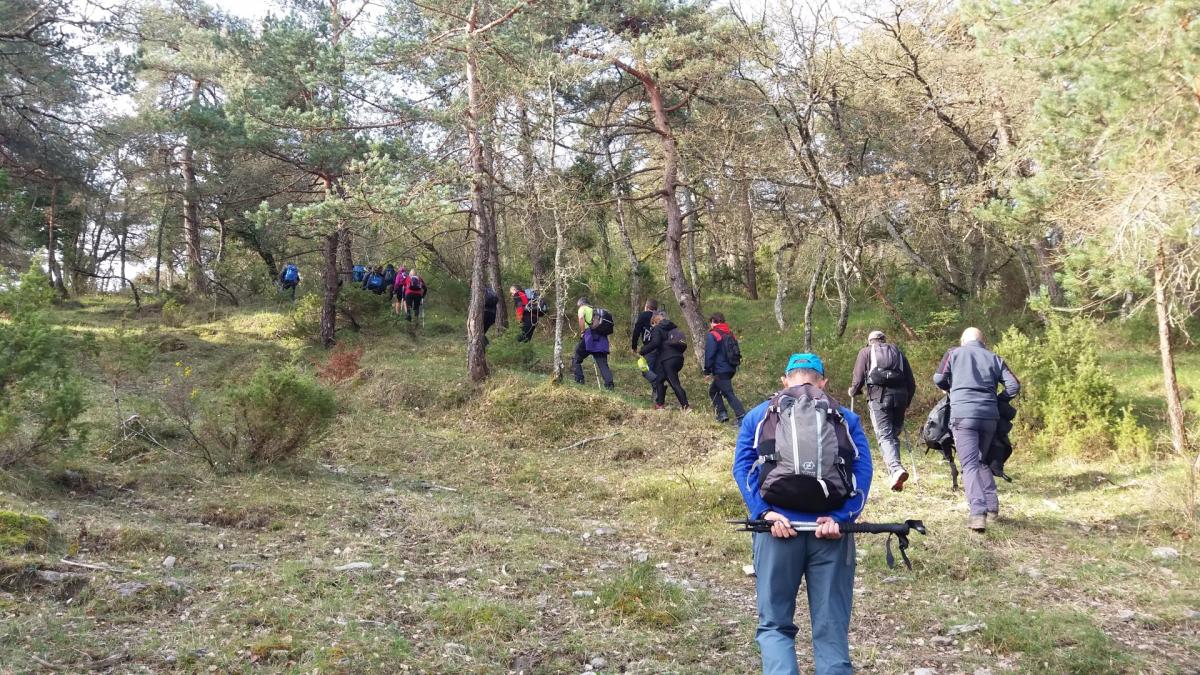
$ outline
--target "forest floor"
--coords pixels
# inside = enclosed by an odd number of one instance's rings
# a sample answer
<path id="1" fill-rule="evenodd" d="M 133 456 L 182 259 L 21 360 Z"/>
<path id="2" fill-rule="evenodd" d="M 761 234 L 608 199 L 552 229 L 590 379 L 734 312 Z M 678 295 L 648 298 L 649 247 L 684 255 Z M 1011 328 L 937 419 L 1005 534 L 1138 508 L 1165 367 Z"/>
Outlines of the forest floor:
<path id="1" fill-rule="evenodd" d="M 18 551 L 11 536 L 20 524 L 0 519 L 0 621 L 0 672 L 110 672 L 750 673 L 758 670 L 753 579 L 742 572 L 750 560 L 750 535 L 732 532 L 723 520 L 745 514 L 729 472 L 735 431 L 710 420 L 702 382 L 689 366 L 687 384 L 698 410 L 654 412 L 630 357 L 614 355 L 619 392 L 598 393 L 588 364 L 588 387 L 548 385 L 549 334 L 539 333 L 536 347 L 516 346 L 513 330 L 493 340 L 494 379 L 477 391 L 464 384 L 458 321 L 434 310 L 423 330 L 381 316 L 346 342 L 365 347 L 360 374 L 336 385 L 341 411 L 331 431 L 297 464 L 254 473 L 217 477 L 199 463 L 95 431 L 84 452 L 0 473 L 0 509 L 46 516 L 56 532 L 39 551 Z M 1195 523 L 1182 518 L 1187 481 L 1180 461 L 1127 464 L 1057 458 L 1035 462 L 1018 452 L 1009 469 L 1017 480 L 1001 485 L 1003 522 L 982 536 L 964 530 L 965 507 L 940 459 L 917 453 L 914 478 L 902 494 L 875 488 L 863 518 L 877 522 L 922 517 L 930 532 L 912 542 L 913 571 L 886 568 L 882 536 L 860 536 L 851 641 L 854 662 L 864 672 L 1200 672 L 1200 571 Z M 159 385 L 178 363 L 192 368 L 199 387 L 216 387 L 250 372 L 257 361 L 314 363 L 325 357 L 289 334 L 286 307 L 215 311 L 170 328 L 153 315 L 123 320 L 128 329 L 159 348 L 152 368 L 125 383 L 124 410 L 141 412 L 169 448 L 181 441 L 153 421 Z M 777 356 L 795 348 L 796 334 L 783 335 L 750 305 L 731 302 L 734 326 L 746 334 L 747 367 L 736 383 L 749 406 L 773 389 Z M 90 300 L 58 316 L 74 332 L 104 334 L 122 323 L 122 306 Z M 110 390 L 93 372 L 91 421 L 111 427 L 115 415 Z M 1130 369 L 1121 381 L 1127 395 L 1155 402 L 1153 378 Z M 1154 362 L 1153 341 L 1132 341 L 1109 364 Z M 801 665 L 812 667 L 804 600 L 798 610 Z M 870 328 L 868 317 L 854 320 L 841 363 Z M 1199 384 L 1200 357 L 1184 353 L 1184 385 Z M 913 363 L 924 383 L 933 367 L 927 356 Z M 845 390 L 848 373 L 835 371 L 833 392 Z"/>

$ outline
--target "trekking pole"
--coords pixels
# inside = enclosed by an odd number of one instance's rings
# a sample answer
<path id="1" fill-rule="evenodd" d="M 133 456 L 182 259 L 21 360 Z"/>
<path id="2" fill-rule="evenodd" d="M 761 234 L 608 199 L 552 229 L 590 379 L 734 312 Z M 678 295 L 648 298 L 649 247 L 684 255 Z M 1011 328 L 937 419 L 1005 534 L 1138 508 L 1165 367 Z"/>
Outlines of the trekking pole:
<path id="1" fill-rule="evenodd" d="M 601 383 L 600 375 L 598 370 L 598 366 L 593 356 L 593 363 L 592 361 L 593 368 L 598 390 L 603 390 Z"/>
<path id="2" fill-rule="evenodd" d="M 840 532 L 847 533 L 889 534 L 885 544 L 886 562 L 890 569 L 896 567 L 890 544 L 892 535 L 896 536 L 901 557 L 906 567 L 911 570 L 911 563 L 906 553 L 909 543 L 908 535 L 912 529 L 923 535 L 928 534 L 922 520 L 909 520 L 899 523 L 873 523 L 861 522 L 851 523 L 839 522 Z M 768 533 L 777 521 L 763 519 L 751 520 L 728 520 L 728 524 L 741 526 L 736 530 L 760 533 Z M 819 526 L 816 522 L 798 521 L 789 521 L 789 527 L 798 532 L 815 532 Z"/>

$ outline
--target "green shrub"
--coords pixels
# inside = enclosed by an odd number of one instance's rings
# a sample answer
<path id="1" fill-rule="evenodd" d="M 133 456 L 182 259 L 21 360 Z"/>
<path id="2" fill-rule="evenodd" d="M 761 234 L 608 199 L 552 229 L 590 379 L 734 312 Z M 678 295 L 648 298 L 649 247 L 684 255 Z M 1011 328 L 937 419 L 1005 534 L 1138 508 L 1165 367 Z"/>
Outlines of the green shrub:
<path id="1" fill-rule="evenodd" d="M 1114 377 L 1099 366 L 1099 346 L 1095 326 L 1086 319 L 1078 318 L 1067 321 L 1054 321 L 1041 337 L 1031 337 L 1011 327 L 995 348 L 1022 381 L 1022 393 L 1019 401 L 1018 427 L 1032 436 L 1035 446 L 1043 452 L 1095 458 L 1111 456 L 1115 451 L 1127 456 L 1145 455 L 1149 436 L 1128 411 L 1119 411 Z"/>
<path id="2" fill-rule="evenodd" d="M 186 323 L 187 313 L 186 306 L 178 300 L 174 298 L 168 298 L 163 304 L 161 310 L 161 320 L 162 324 L 170 327 L 181 327 Z"/>
<path id="3" fill-rule="evenodd" d="M 217 417 L 229 419 L 230 426 L 216 433 L 220 443 L 231 455 L 232 460 L 241 465 L 260 466 L 287 460 L 294 457 L 328 426 L 336 414 L 335 396 L 313 378 L 294 369 L 262 366 L 245 385 L 229 388 L 222 402 L 223 413 Z"/>
<path id="4" fill-rule="evenodd" d="M 52 446 L 76 448 L 82 437 L 82 427 L 76 423 L 85 408 L 83 389 L 77 374 L 77 347 L 64 332 L 51 325 L 44 316 L 54 297 L 47 277 L 36 267 L 22 276 L 19 285 L 0 294 L 0 308 L 10 319 L 0 324 L 0 466 L 4 466 Z"/>
<path id="5" fill-rule="evenodd" d="M 297 337 L 312 338 L 318 334 L 323 301 L 319 294 L 311 293 L 302 296 L 295 301 L 292 313 L 294 332 Z"/>

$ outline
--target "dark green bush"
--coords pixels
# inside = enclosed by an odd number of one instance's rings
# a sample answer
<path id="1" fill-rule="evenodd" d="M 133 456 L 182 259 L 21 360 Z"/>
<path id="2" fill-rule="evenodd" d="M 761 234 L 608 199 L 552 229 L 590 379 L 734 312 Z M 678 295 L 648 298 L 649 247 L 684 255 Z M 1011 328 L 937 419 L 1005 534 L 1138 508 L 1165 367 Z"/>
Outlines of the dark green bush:
<path id="1" fill-rule="evenodd" d="M 61 448 L 76 447 L 82 438 L 82 427 L 76 422 L 85 409 L 84 394 L 76 370 L 78 358 L 76 346 L 65 333 L 50 324 L 44 315 L 55 297 L 48 278 L 36 267 L 22 276 L 18 285 L 0 294 L 0 311 L 7 315 L 8 321 L 0 323 L 0 467 L 54 446 Z"/>
<path id="2" fill-rule="evenodd" d="M 335 395 L 310 376 L 294 369 L 262 366 L 245 385 L 229 388 L 222 402 L 223 413 L 218 417 L 230 420 L 232 427 L 216 432 L 221 444 L 230 454 L 231 460 L 237 465 L 260 466 L 292 459 L 325 429 L 335 416 L 337 408 Z"/>
<path id="3" fill-rule="evenodd" d="M 1128 409 L 1122 410 L 1118 405 L 1115 380 L 1110 373 L 1101 368 L 1098 357 L 1099 346 L 1095 326 L 1085 318 L 1054 321 L 1041 337 L 1032 337 L 1011 327 L 995 348 L 1021 380 L 1022 391 L 1018 406 L 1018 427 L 1028 433 L 1043 452 L 1095 458 L 1109 456 L 1115 452 L 1128 456 L 1142 456 L 1149 450 L 1149 435 L 1138 424 Z"/>

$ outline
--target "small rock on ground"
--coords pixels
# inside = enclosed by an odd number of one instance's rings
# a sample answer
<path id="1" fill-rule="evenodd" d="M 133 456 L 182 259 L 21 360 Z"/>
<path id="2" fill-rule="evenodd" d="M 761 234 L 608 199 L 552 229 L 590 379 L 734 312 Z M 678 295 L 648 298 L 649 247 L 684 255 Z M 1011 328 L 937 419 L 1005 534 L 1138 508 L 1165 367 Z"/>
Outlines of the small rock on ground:
<path id="1" fill-rule="evenodd" d="M 169 569 L 173 568 L 176 563 L 176 556 L 168 556 L 162 560 L 162 567 Z"/>
<path id="2" fill-rule="evenodd" d="M 592 597 L 594 594 L 594 592 L 589 590 L 577 590 L 572 593 L 572 597 L 577 598 L 583 598 Z"/>
<path id="3" fill-rule="evenodd" d="M 601 670 L 607 667 L 607 661 L 604 657 L 600 656 L 596 656 L 589 661 L 589 665 L 596 670 Z"/>
<path id="4" fill-rule="evenodd" d="M 1127 609 L 1123 609 L 1118 611 L 1116 616 L 1118 620 L 1123 621 L 1130 621 L 1136 618 L 1136 612 Z"/>
<path id="5" fill-rule="evenodd" d="M 359 561 L 360 562 L 353 562 L 343 565 L 335 567 L 334 570 L 339 572 L 363 570 L 371 569 L 373 567 L 372 563 Z"/>
<path id="6" fill-rule="evenodd" d="M 936 670 L 929 668 L 918 668 L 912 671 L 912 675 L 936 675 Z"/>
<path id="7" fill-rule="evenodd" d="M 1151 550 L 1152 557 L 1162 560 L 1171 560 L 1179 557 L 1179 551 L 1172 547 L 1162 546 L 1164 547 L 1156 547 Z"/>

